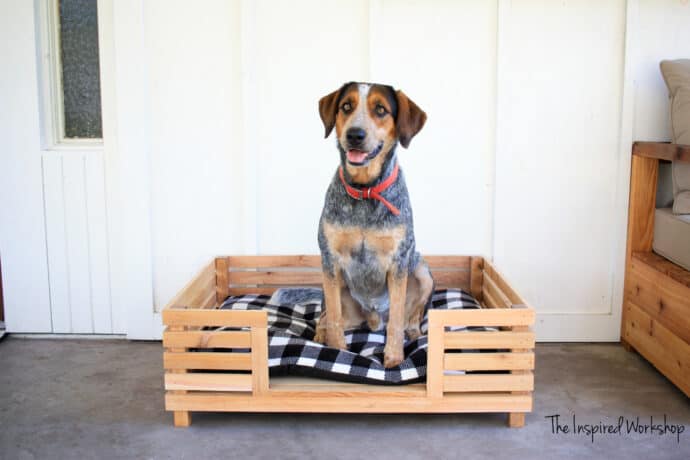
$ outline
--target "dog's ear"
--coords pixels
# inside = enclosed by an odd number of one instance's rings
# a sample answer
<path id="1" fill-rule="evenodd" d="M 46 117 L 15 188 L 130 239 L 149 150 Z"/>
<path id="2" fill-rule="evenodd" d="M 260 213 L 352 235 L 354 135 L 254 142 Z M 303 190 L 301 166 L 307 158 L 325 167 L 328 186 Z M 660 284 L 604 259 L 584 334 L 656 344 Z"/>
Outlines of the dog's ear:
<path id="1" fill-rule="evenodd" d="M 325 138 L 328 137 L 335 125 L 335 121 L 338 110 L 338 103 L 342 91 L 346 85 L 344 85 L 337 90 L 323 97 L 319 101 L 319 113 L 325 128 Z"/>
<path id="2" fill-rule="evenodd" d="M 401 145 L 406 148 L 409 146 L 411 140 L 423 127 L 427 118 L 426 113 L 422 110 L 399 89 L 396 93 L 398 107 L 398 112 L 396 122 L 397 133 Z"/>

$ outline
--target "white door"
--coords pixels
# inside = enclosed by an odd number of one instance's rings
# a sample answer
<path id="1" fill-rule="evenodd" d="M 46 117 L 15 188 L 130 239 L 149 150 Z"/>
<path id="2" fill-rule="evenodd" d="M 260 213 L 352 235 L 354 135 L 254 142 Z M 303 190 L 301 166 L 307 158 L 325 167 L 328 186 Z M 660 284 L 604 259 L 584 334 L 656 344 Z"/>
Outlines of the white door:
<path id="1" fill-rule="evenodd" d="M 152 338 L 156 335 L 152 298 L 150 258 L 146 192 L 142 195 L 142 177 L 147 178 L 147 169 L 131 173 L 141 165 L 131 163 L 128 156 L 139 153 L 135 147 L 125 154 L 118 154 L 118 124 L 115 64 L 116 48 L 113 43 L 114 13 L 112 1 L 99 1 L 86 8 L 80 2 L 49 0 L 34 2 L 15 0 L 2 3 L 0 14 L 0 57 L 3 67 L 0 77 L 0 133 L 3 147 L 0 159 L 0 247 L 4 284 L 6 325 L 8 332 L 71 334 L 125 334 L 133 338 Z M 123 101 L 126 108 L 130 93 L 124 84 Z M 125 129 L 125 145 L 131 138 Z"/>

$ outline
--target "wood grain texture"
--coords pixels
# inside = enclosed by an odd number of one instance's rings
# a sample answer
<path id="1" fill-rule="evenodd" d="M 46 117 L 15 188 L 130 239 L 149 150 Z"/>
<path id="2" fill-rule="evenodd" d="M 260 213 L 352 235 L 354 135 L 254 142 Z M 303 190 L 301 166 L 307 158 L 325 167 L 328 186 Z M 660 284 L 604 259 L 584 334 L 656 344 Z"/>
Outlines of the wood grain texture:
<path id="1" fill-rule="evenodd" d="M 483 274 L 484 258 L 480 256 L 473 256 L 471 259 L 470 284 L 470 293 L 480 304 L 483 300 L 482 293 L 483 278 Z"/>
<path id="2" fill-rule="evenodd" d="M 469 332 L 459 331 L 457 332 L 445 332 L 444 337 L 444 345 L 445 349 L 490 349 L 507 348 L 511 349 L 516 348 L 533 348 L 535 344 L 535 332 L 492 331 L 482 332 Z"/>
<path id="3" fill-rule="evenodd" d="M 491 262 L 485 260 L 484 267 L 485 274 L 488 274 L 500 289 L 508 298 L 513 305 L 517 305 L 530 306 L 513 288 L 507 280 L 495 267 Z"/>
<path id="4" fill-rule="evenodd" d="M 477 371 L 492 370 L 530 370 L 534 368 L 534 353 L 529 352 L 521 353 L 509 352 L 511 353 L 446 353 L 444 356 L 444 369 L 449 370 Z"/>
<path id="5" fill-rule="evenodd" d="M 167 308 L 162 311 L 163 324 L 170 326 L 216 326 L 239 327 L 261 326 L 266 327 L 267 323 L 267 311 L 256 311 L 222 310 L 210 310 L 188 309 Z"/>
<path id="6" fill-rule="evenodd" d="M 670 143 L 654 142 L 635 142 L 633 145 L 633 156 L 637 156 L 642 157 L 659 160 L 690 162 L 690 145 L 686 145 Z"/>
<path id="7" fill-rule="evenodd" d="M 219 257 L 215 259 L 216 288 L 216 300 L 219 305 L 230 295 L 228 291 L 229 283 L 228 271 L 229 269 L 227 257 Z"/>
<path id="8" fill-rule="evenodd" d="M 634 252 L 631 257 L 643 263 L 662 273 L 677 282 L 689 288 L 690 288 L 690 272 L 665 258 L 653 252 Z"/>
<path id="9" fill-rule="evenodd" d="M 495 308 L 497 309 L 479 310 L 474 310 L 470 309 L 462 310 L 431 310 L 428 314 L 430 322 L 434 318 L 438 318 L 438 321 L 445 326 L 528 326 L 533 324 L 535 320 L 535 313 L 533 309 L 517 309 Z"/>
<path id="10" fill-rule="evenodd" d="M 235 392 L 240 391 L 249 392 L 252 388 L 252 376 L 248 374 L 199 373 L 187 373 L 183 374 L 175 373 L 165 373 L 164 384 L 166 390 L 208 391 L 226 391 Z"/>
<path id="11" fill-rule="evenodd" d="M 174 352 L 165 352 L 163 355 L 164 368 L 172 370 L 200 369 L 213 370 L 251 370 L 252 368 L 250 353 L 232 353 L 210 352 L 186 352 L 182 353 Z"/>
<path id="12" fill-rule="evenodd" d="M 231 256 L 217 259 L 197 275 L 176 297 L 176 306 L 165 307 L 161 315 L 168 328 L 164 333 L 166 380 L 166 408 L 175 412 L 175 421 L 182 426 L 189 422 L 189 411 L 198 410 L 243 412 L 248 411 L 277 412 L 368 412 L 395 413 L 420 412 L 503 412 L 517 414 L 531 410 L 533 377 L 529 369 L 533 368 L 534 333 L 527 331 L 445 333 L 445 326 L 468 326 L 527 327 L 535 322 L 535 314 L 532 308 L 497 308 L 490 310 L 438 310 L 429 312 L 429 342 L 426 384 L 397 387 L 351 384 L 300 378 L 268 378 L 267 314 L 263 311 L 235 311 L 198 308 L 200 303 L 216 303 L 226 292 L 231 295 L 239 292 L 270 293 L 278 286 L 320 285 L 321 276 L 319 256 Z M 483 264 L 483 258 L 462 256 L 434 256 L 426 258 L 432 267 L 437 283 L 491 291 L 500 301 L 501 305 L 521 303 L 521 299 L 493 267 Z M 445 353 L 446 348 L 494 348 L 530 350 L 522 353 Z M 519 374 L 445 376 L 445 370 L 521 370 Z M 250 348 L 250 353 L 186 352 L 188 348 Z M 202 373 L 185 373 L 191 369 L 231 370 L 249 370 L 252 374 Z M 198 330 L 204 326 L 229 327 L 249 327 L 250 331 Z"/>
<path id="13" fill-rule="evenodd" d="M 165 410 L 182 411 L 234 412 L 287 412 L 360 413 L 451 413 L 480 412 L 528 412 L 532 410 L 532 397 L 523 395 L 456 393 L 446 395 L 442 398 L 394 396 L 387 397 L 377 393 L 370 394 L 329 392 L 320 393 L 310 392 L 283 392 L 279 395 L 275 393 L 261 397 L 233 393 L 223 394 L 212 392 L 198 392 L 182 395 L 167 393 L 165 397 Z"/>
<path id="14" fill-rule="evenodd" d="M 163 346 L 169 348 L 177 347 L 186 348 L 251 348 L 250 331 L 202 331 L 198 330 L 194 331 L 171 331 L 169 327 L 163 333 Z"/>
<path id="15" fill-rule="evenodd" d="M 626 301 L 624 307 L 626 311 L 626 323 L 624 327 L 625 340 L 629 343 L 686 394 L 690 398 L 690 343 L 680 338 L 637 305 L 630 301 Z"/>
<path id="16" fill-rule="evenodd" d="M 532 373 L 527 374 L 513 374 L 509 375 L 491 374 L 444 375 L 444 392 L 491 392 L 514 391 L 532 391 L 534 387 L 534 377 Z"/>
<path id="17" fill-rule="evenodd" d="M 637 258 L 632 258 L 625 284 L 625 299 L 633 302 L 667 328 L 684 340 L 690 343 L 690 288 L 676 281 Z"/>

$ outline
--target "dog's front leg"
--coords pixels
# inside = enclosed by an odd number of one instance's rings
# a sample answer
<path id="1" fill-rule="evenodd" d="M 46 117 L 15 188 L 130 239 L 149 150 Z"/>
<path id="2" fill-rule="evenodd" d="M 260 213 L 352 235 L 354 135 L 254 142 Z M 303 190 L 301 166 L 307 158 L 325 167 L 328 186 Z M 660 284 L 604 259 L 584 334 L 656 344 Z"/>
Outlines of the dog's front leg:
<path id="1" fill-rule="evenodd" d="M 317 325 L 315 341 L 324 342 L 329 346 L 341 349 L 347 349 L 347 346 L 344 335 L 342 312 L 341 287 L 340 270 L 336 268 L 334 276 L 324 270 L 323 276 L 323 280 L 325 311 L 321 316 Z"/>
<path id="2" fill-rule="evenodd" d="M 387 283 L 390 299 L 389 318 L 387 328 L 387 333 L 386 344 L 384 350 L 384 367 L 389 368 L 399 365 L 404 360 L 404 340 L 405 318 L 405 299 L 407 284 L 407 271 L 405 270 L 403 274 L 396 273 L 392 270 L 387 273 Z"/>

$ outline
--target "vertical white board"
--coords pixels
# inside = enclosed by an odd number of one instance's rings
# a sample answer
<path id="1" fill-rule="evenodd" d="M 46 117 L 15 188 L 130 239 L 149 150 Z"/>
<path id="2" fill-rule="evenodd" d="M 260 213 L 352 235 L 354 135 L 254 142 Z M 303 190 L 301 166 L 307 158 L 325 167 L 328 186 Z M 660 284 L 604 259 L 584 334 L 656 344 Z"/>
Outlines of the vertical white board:
<path id="1" fill-rule="evenodd" d="M 46 229 L 47 257 L 50 287 L 50 306 L 52 321 L 52 333 L 72 333 L 71 321 L 70 294 L 68 260 L 66 246 L 66 235 L 63 184 L 63 165 L 62 156 L 58 154 L 43 155 L 42 161 L 43 167 L 43 183 Z"/>
<path id="2" fill-rule="evenodd" d="M 536 0 L 525 2 L 501 2 L 498 77 L 497 149 L 496 154 L 495 260 L 524 296 L 536 306 L 540 315 L 558 315 L 565 328 L 559 328 L 560 339 L 609 340 L 617 337 L 616 326 L 603 331 L 599 326 L 603 317 L 612 314 L 613 268 L 618 259 L 616 251 L 619 246 L 616 213 L 617 183 L 620 151 L 618 147 L 623 76 L 625 25 L 625 2 L 572 1 L 554 2 Z M 541 338 L 548 338 L 549 331 L 543 331 Z"/>
<path id="3" fill-rule="evenodd" d="M 496 55 L 496 3 L 477 0 L 457 2 L 445 1 L 441 2 L 407 1 L 372 1 L 372 14 L 370 20 L 371 80 L 390 84 L 402 90 L 428 114 L 426 126 L 411 143 L 409 150 L 399 147 L 398 153 L 401 165 L 404 169 L 414 211 L 417 246 L 424 253 L 454 253 L 491 255 Z"/>
<path id="4" fill-rule="evenodd" d="M 89 245 L 89 263 L 91 307 L 93 318 L 93 332 L 99 334 L 107 334 L 114 333 L 112 319 L 113 315 L 111 299 L 110 280 L 110 263 L 108 249 L 108 240 L 104 166 L 102 153 L 96 154 L 85 154 L 84 159 L 85 191 L 85 205 L 88 222 L 87 228 Z"/>
<path id="5" fill-rule="evenodd" d="M 89 262 L 88 218 L 86 211 L 84 158 L 80 155 L 64 155 L 63 160 L 63 176 L 66 248 L 68 263 L 68 279 L 70 295 L 72 333 L 93 333 L 93 315 L 91 307 L 91 276 Z"/>
<path id="6" fill-rule="evenodd" d="M 252 55 L 253 67 L 244 69 L 254 80 L 250 93 L 245 95 L 245 104 L 252 104 L 256 118 L 245 120 L 247 133 L 251 133 L 245 141 L 244 155 L 255 156 L 257 179 L 245 193 L 256 193 L 257 251 L 265 254 L 318 253 L 317 228 L 326 189 L 339 163 L 333 135 L 327 140 L 323 139 L 323 126 L 318 113 L 318 100 L 348 81 L 368 79 L 368 6 L 364 1 L 340 1 L 299 0 L 290 2 L 259 1 L 254 3 L 253 23 L 244 25 L 253 29 L 254 42 L 245 44 Z"/>
<path id="7" fill-rule="evenodd" d="M 34 2 L 18 0 L 0 2 L 0 55 L 2 59 L 2 70 L 0 74 L 0 137 L 2 144 L 0 151 L 0 257 L 2 261 L 3 288 L 6 326 L 8 332 L 51 332 L 50 297 L 49 293 L 43 201 L 40 145 L 39 106 L 37 93 L 36 38 Z"/>
<path id="8" fill-rule="evenodd" d="M 147 38 L 144 56 L 149 84 L 151 125 L 146 134 L 151 157 L 151 188 L 154 301 L 158 310 L 203 266 L 216 255 L 243 252 L 239 241 L 244 224 L 239 213 L 246 192 L 239 186 L 246 181 L 239 166 L 243 144 L 242 127 L 240 40 L 240 3 L 215 0 L 202 4 L 184 1 L 153 1 L 144 3 L 143 18 Z M 253 187 L 256 179 L 248 178 Z"/>

